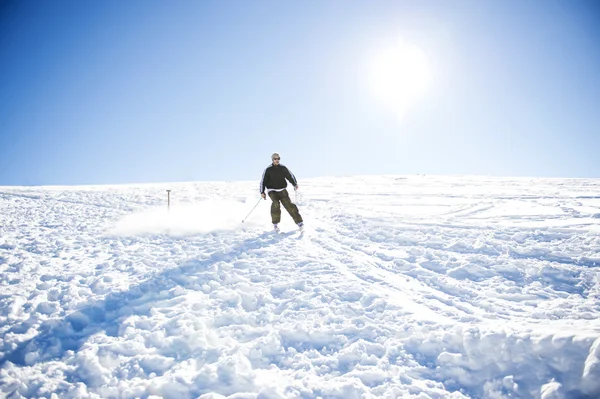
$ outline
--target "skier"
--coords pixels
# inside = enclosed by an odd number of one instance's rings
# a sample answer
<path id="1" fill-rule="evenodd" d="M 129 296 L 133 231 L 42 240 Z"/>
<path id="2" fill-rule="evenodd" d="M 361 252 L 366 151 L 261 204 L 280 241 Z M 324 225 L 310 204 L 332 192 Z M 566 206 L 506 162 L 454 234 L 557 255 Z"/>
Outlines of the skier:
<path id="1" fill-rule="evenodd" d="M 281 218 L 281 210 L 280 203 L 282 204 L 298 226 L 300 230 L 303 230 L 303 220 L 296 205 L 292 202 L 286 189 L 288 180 L 293 185 L 295 190 L 299 188 L 295 176 L 284 165 L 280 164 L 280 156 L 277 152 L 271 155 L 272 164 L 267 167 L 264 172 L 260 184 L 260 191 L 262 198 L 266 200 L 267 193 L 272 201 L 271 210 L 271 217 L 275 232 L 280 230 L 278 226 Z"/>

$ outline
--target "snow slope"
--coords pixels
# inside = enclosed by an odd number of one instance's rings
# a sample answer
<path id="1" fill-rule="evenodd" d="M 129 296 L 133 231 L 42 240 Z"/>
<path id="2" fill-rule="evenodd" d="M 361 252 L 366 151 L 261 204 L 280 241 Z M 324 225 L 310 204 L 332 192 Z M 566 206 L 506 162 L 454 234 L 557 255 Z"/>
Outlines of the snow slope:
<path id="1" fill-rule="evenodd" d="M 284 210 L 281 236 L 270 231 L 269 201 L 262 201 L 244 224 L 240 222 L 258 201 L 257 182 L 232 182 L 83 187 L 0 187 L 0 397 L 13 398 L 325 398 L 544 398 L 600 398 L 600 179 L 510 179 L 458 176 L 355 176 L 301 180 L 297 200 L 308 230 L 300 235 Z M 171 189 L 171 210 L 166 209 L 166 189 Z"/>

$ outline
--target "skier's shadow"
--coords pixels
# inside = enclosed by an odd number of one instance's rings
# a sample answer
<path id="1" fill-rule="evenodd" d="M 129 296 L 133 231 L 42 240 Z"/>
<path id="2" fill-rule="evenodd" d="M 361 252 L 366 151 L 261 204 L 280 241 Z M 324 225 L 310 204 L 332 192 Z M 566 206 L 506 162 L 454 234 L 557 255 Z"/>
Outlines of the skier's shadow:
<path id="1" fill-rule="evenodd" d="M 198 278 L 193 280 L 194 287 L 214 278 L 214 273 L 202 273 L 210 271 L 211 267 L 219 262 L 230 260 L 249 250 L 267 246 L 279 240 L 271 233 L 266 233 L 247 239 L 226 252 L 217 251 L 204 260 L 190 259 L 175 267 L 164 270 L 126 291 L 112 293 L 103 299 L 92 301 L 80 309 L 65 316 L 61 319 L 48 320 L 42 323 L 36 336 L 19 344 L 15 349 L 6 351 L 0 359 L 0 369 L 7 361 L 19 366 L 29 366 L 55 359 L 61 358 L 69 351 L 77 352 L 90 336 L 103 331 L 109 336 L 119 336 L 120 321 L 132 315 L 145 315 L 149 314 L 155 302 L 167 300 L 176 296 L 171 288 L 193 284 L 185 276 L 196 274 Z M 11 328 L 6 332 L 21 334 L 26 332 L 37 323 L 34 317 Z"/>

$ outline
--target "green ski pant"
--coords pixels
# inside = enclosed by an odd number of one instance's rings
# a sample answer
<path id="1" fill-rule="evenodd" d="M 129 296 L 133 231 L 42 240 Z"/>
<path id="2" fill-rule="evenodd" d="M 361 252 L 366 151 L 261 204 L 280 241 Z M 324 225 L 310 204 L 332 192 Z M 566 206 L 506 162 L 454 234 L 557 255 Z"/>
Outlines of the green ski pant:
<path id="1" fill-rule="evenodd" d="M 280 203 L 281 203 L 293 219 L 296 224 L 302 222 L 303 220 L 299 212 L 297 207 L 291 200 L 286 189 L 282 191 L 270 191 L 268 194 L 272 201 L 271 210 L 272 223 L 275 224 L 279 223 L 281 219 L 281 210 Z"/>

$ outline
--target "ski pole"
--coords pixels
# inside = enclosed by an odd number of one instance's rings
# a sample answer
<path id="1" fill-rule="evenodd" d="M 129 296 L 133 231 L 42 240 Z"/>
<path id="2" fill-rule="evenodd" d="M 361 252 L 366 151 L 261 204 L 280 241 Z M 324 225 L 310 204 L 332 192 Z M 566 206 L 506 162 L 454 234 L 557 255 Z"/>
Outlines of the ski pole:
<path id="1" fill-rule="evenodd" d="M 260 198 L 256 205 L 255 205 L 249 213 L 242 221 L 243 224 L 245 221 L 255 209 L 259 204 L 262 199 L 263 198 Z"/>

